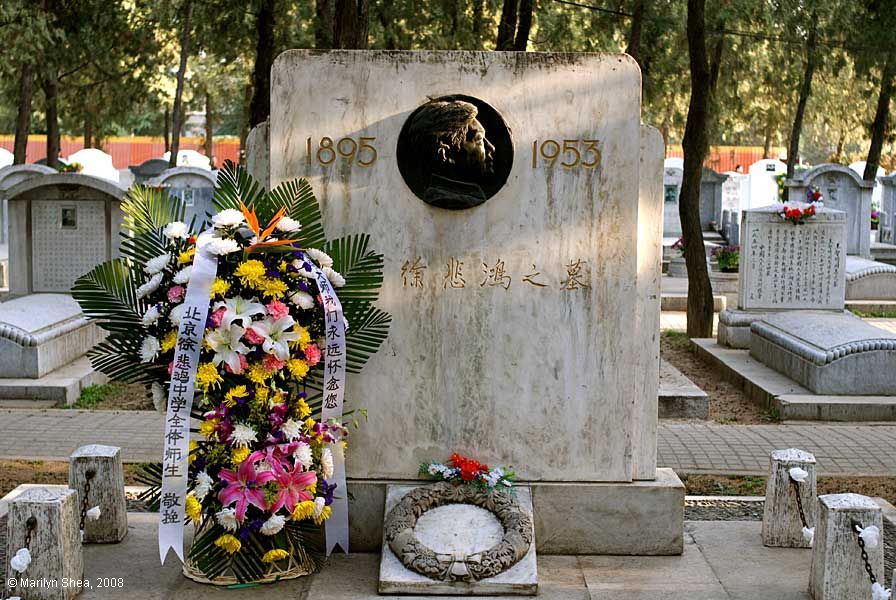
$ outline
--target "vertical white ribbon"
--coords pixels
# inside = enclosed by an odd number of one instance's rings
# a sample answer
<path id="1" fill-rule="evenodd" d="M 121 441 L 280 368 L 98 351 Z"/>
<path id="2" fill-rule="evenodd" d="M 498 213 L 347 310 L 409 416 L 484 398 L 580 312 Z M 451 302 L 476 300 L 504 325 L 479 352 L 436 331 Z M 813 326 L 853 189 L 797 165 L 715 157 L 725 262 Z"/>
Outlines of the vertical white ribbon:
<path id="1" fill-rule="evenodd" d="M 198 241 L 184 302 L 185 309 L 179 325 L 172 372 L 169 389 L 162 467 L 163 476 L 160 500 L 159 518 L 159 552 L 162 565 L 171 547 L 183 563 L 184 559 L 183 549 L 185 502 L 188 484 L 190 421 L 190 416 L 195 388 L 195 380 L 209 308 L 211 288 L 217 273 L 217 256 L 210 254 L 203 243 L 206 237 L 204 233 Z"/>
<path id="2" fill-rule="evenodd" d="M 324 316 L 325 357 L 323 379 L 322 423 L 334 418 L 341 426 L 343 413 L 344 393 L 346 381 L 346 364 L 345 323 L 341 304 L 329 280 L 324 272 L 312 265 L 322 300 Z M 349 553 L 348 507 L 344 454 L 341 439 L 330 445 L 334 466 L 333 476 L 327 483 L 336 485 L 330 518 L 325 522 L 326 542 L 326 554 L 330 556 L 337 543 L 345 553 Z"/>

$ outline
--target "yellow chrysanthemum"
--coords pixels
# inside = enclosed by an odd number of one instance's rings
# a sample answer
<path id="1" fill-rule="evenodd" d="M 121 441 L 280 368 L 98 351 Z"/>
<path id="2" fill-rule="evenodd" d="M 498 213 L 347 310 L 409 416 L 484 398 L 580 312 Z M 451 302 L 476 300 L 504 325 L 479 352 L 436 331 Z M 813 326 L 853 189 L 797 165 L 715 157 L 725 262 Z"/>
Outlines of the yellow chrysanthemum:
<path id="1" fill-rule="evenodd" d="M 220 297 L 224 297 L 228 292 L 230 288 L 230 284 L 225 280 L 221 278 L 216 278 L 214 282 L 211 287 L 211 298 Z"/>
<path id="2" fill-rule="evenodd" d="M 250 453 L 250 449 L 247 447 L 237 447 L 232 450 L 231 455 L 231 462 L 234 467 L 238 466 L 240 464 L 247 459 Z"/>
<path id="3" fill-rule="evenodd" d="M 285 261 L 281 260 L 279 264 L 279 271 L 284 272 L 286 272 L 288 265 L 289 264 Z"/>
<path id="4" fill-rule="evenodd" d="M 343 451 L 347 450 L 347 441 L 342 439 L 341 444 Z"/>
<path id="5" fill-rule="evenodd" d="M 234 535 L 226 534 L 220 537 L 215 541 L 215 545 L 221 548 L 231 555 L 241 550 L 241 542 Z"/>
<path id="6" fill-rule="evenodd" d="M 313 418 L 310 417 L 306 419 L 304 423 L 306 428 L 309 430 L 313 430 L 314 427 L 316 423 Z"/>
<path id="7" fill-rule="evenodd" d="M 190 440 L 188 443 L 188 450 L 189 454 L 188 459 L 188 463 L 192 464 L 196 457 L 195 451 L 198 447 L 198 442 L 195 440 Z"/>
<path id="8" fill-rule="evenodd" d="M 331 516 L 332 510 L 330 506 L 325 506 L 321 512 L 321 514 L 314 518 L 315 524 L 319 525 L 325 521 Z"/>
<path id="9" fill-rule="evenodd" d="M 298 416 L 303 419 L 311 415 L 311 410 L 304 398 L 300 398 L 297 404 L 298 412 Z"/>
<path id="10" fill-rule="evenodd" d="M 317 489 L 317 480 L 313 481 L 309 486 L 307 486 L 305 491 L 313 495 L 316 494 Z"/>
<path id="11" fill-rule="evenodd" d="M 301 381 L 307 374 L 309 370 L 309 366 L 308 363 L 300 359 L 291 359 L 287 361 L 287 368 L 289 369 L 290 373 L 296 381 Z"/>
<path id="12" fill-rule="evenodd" d="M 266 269 L 263 263 L 258 260 L 247 260 L 240 264 L 234 272 L 237 277 L 239 277 L 244 286 L 257 287 L 265 279 Z"/>
<path id="13" fill-rule="evenodd" d="M 313 516 L 315 509 L 315 505 L 313 501 L 303 501 L 295 505 L 292 515 L 293 520 L 299 521 Z"/>
<path id="14" fill-rule="evenodd" d="M 298 325 L 293 326 L 293 332 L 299 334 L 299 339 L 290 342 L 290 346 L 298 346 L 302 351 L 309 345 L 311 341 L 310 333 L 307 328 Z"/>
<path id="15" fill-rule="evenodd" d="M 214 388 L 220 385 L 223 380 L 214 364 L 209 362 L 206 362 L 199 365 L 196 376 L 196 386 L 205 393 L 211 388 Z"/>
<path id="16" fill-rule="evenodd" d="M 236 385 L 225 394 L 224 402 L 226 406 L 233 407 L 236 403 L 236 398 L 243 398 L 247 397 L 249 393 L 245 385 Z"/>
<path id="17" fill-rule="evenodd" d="M 199 433 L 206 438 L 211 438 L 215 433 L 217 427 L 219 423 L 219 419 L 213 418 L 203 422 L 199 428 Z"/>
<path id="18" fill-rule="evenodd" d="M 179 265 L 186 264 L 192 262 L 194 255 L 196 251 L 195 247 L 193 247 L 180 253 L 178 256 L 177 261 Z"/>
<path id="19" fill-rule="evenodd" d="M 263 296 L 277 299 L 278 298 L 282 298 L 287 290 L 287 286 L 285 282 L 279 279 L 269 278 L 265 278 L 255 286 L 261 291 Z"/>
<path id="20" fill-rule="evenodd" d="M 258 405 L 262 405 L 267 402 L 269 394 L 269 389 L 266 387 L 262 387 L 260 386 L 255 388 L 256 398 L 256 402 Z"/>
<path id="21" fill-rule="evenodd" d="M 278 549 L 272 549 L 266 553 L 261 559 L 263 563 L 270 563 L 278 561 L 286 558 L 289 554 L 286 550 Z"/>
<path id="22" fill-rule="evenodd" d="M 189 493 L 186 498 L 185 507 L 185 515 L 194 522 L 199 522 L 202 510 L 201 504 L 192 493 Z"/>
<path id="23" fill-rule="evenodd" d="M 264 384 L 266 380 L 270 377 L 270 373 L 264 367 L 261 363 L 255 363 L 251 364 L 246 374 L 249 380 L 260 386 Z"/>
<path id="24" fill-rule="evenodd" d="M 176 343 L 177 339 L 177 330 L 172 330 L 163 337 L 161 341 L 161 350 L 163 353 L 173 349 Z"/>

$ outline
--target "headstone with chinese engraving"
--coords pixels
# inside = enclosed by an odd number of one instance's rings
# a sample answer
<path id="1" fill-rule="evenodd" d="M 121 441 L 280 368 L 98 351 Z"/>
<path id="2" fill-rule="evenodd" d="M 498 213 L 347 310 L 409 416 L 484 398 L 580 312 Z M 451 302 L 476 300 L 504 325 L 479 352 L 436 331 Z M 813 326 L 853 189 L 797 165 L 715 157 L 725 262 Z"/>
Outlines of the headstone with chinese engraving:
<path id="1" fill-rule="evenodd" d="M 630 334 L 640 315 L 659 308 L 658 278 L 639 289 L 640 80 L 636 64 L 627 56 L 488 52 L 424 52 L 290 51 L 280 56 L 273 67 L 270 133 L 271 185 L 306 176 L 321 202 L 330 237 L 363 230 L 371 234 L 371 246 L 385 255 L 385 279 L 378 304 L 394 316 L 388 340 L 360 374 L 349 379 L 347 399 L 370 413 L 364 427 L 353 435 L 347 469 L 357 490 L 375 488 L 380 480 L 413 478 L 421 463 L 460 452 L 492 465 L 511 465 L 532 486 L 534 502 L 554 502 L 555 489 L 540 482 L 584 482 L 571 511 L 598 501 L 611 489 L 632 494 L 625 513 L 596 516 L 572 533 L 545 541 L 549 552 L 568 542 L 586 552 L 661 554 L 681 552 L 680 484 L 673 472 L 656 468 L 654 422 L 644 417 L 657 395 L 631 376 L 632 369 L 657 372 L 659 360 L 652 346 Z M 650 154 L 645 170 L 657 185 L 644 185 L 653 220 L 659 215 L 661 144 L 657 135 L 645 146 Z M 603 537 L 590 534 L 626 524 L 652 532 L 639 541 L 625 535 Z M 535 514 L 536 538 L 567 525 L 564 518 Z M 646 259 L 660 261 L 658 245 Z M 665 537 L 652 533 L 660 520 Z"/>
<path id="2" fill-rule="evenodd" d="M 682 232 L 679 213 L 679 197 L 683 174 L 683 171 L 679 168 L 666 166 L 664 169 L 664 193 L 663 236 L 676 238 L 681 236 Z"/>
<path id="3" fill-rule="evenodd" d="M 217 175 L 217 172 L 201 168 L 181 166 L 166 170 L 146 183 L 149 185 L 163 187 L 167 189 L 170 196 L 182 201 L 185 207 L 185 221 L 189 223 L 194 217 L 199 224 L 205 219 L 206 215 L 214 212 L 213 205 L 214 188 Z"/>

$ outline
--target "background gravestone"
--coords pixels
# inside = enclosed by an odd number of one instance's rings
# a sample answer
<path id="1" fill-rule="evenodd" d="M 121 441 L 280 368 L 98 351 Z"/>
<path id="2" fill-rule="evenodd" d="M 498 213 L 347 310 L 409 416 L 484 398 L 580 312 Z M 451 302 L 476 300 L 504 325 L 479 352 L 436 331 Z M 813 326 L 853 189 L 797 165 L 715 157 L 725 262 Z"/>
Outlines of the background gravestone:
<path id="1" fill-rule="evenodd" d="M 98 264 L 117 257 L 122 216 L 119 203 L 126 191 L 108 181 L 81 174 L 57 174 L 35 177 L 21 182 L 9 190 L 10 238 L 9 242 L 10 262 L 10 294 L 23 295 L 36 292 L 69 292 L 75 279 Z"/>
<path id="2" fill-rule="evenodd" d="M 710 222 L 714 222 L 717 228 L 722 221 L 722 189 L 724 182 L 728 179 L 727 175 L 717 173 L 711 169 L 703 168 L 700 186 L 700 216 L 701 226 L 704 231 L 711 230 Z"/>
<path id="3" fill-rule="evenodd" d="M 789 201 L 805 201 L 807 188 L 817 188 L 823 193 L 824 207 L 844 211 L 847 215 L 847 254 L 870 258 L 870 237 L 871 197 L 874 183 L 862 180 L 852 169 L 837 164 L 821 164 L 809 170 L 798 173 L 786 183 Z"/>
<path id="4" fill-rule="evenodd" d="M 190 167 L 208 170 L 212 170 L 209 158 L 195 150 L 179 150 L 176 167 Z M 162 157 L 166 162 L 170 160 L 170 151 L 166 151 Z"/>
<path id="5" fill-rule="evenodd" d="M 889 176 L 880 178 L 881 188 L 881 204 L 880 208 L 881 212 L 879 228 L 880 242 L 890 244 L 896 243 L 896 176 L 891 175 Z"/>
<path id="6" fill-rule="evenodd" d="M 24 164 L 20 165 L 11 165 L 0 169 L 0 203 L 3 203 L 0 207 L 0 243 L 8 243 L 8 191 L 17 184 L 31 177 L 50 174 L 57 174 L 56 170 L 44 165 Z"/>
<path id="7" fill-rule="evenodd" d="M 70 164 L 79 163 L 82 168 L 79 173 L 119 183 L 120 179 L 120 175 L 117 169 L 113 165 L 112 156 L 96 148 L 87 148 L 78 151 L 67 157 L 66 162 Z"/>
<path id="8" fill-rule="evenodd" d="M 490 463 L 524 465 L 524 478 L 539 481 L 632 481 L 633 410 L 649 397 L 628 374 L 632 368 L 658 370 L 656 356 L 630 334 L 640 305 L 637 299 L 638 182 L 640 125 L 638 67 L 623 55 L 527 54 L 523 53 L 290 51 L 277 58 L 272 74 L 271 153 L 272 185 L 306 175 L 322 204 L 330 236 L 362 231 L 370 233 L 372 246 L 385 254 L 385 279 L 379 304 L 394 316 L 388 339 L 361 374 L 350 382 L 349 396 L 370 410 L 370 422 L 354 438 L 350 475 L 363 478 L 406 478 L 415 474 L 421 462 L 459 449 Z M 512 130 L 515 157 L 506 185 L 484 203 L 468 210 L 444 210 L 425 203 L 408 188 L 395 164 L 398 137 L 409 115 L 429 99 L 456 94 L 473 97 L 492 106 Z M 563 140 L 577 140 L 577 153 L 562 150 Z M 342 155 L 324 151 L 332 144 Z"/>
<path id="9" fill-rule="evenodd" d="M 682 232 L 681 227 L 679 209 L 679 197 L 683 174 L 681 169 L 673 167 L 664 167 L 663 192 L 664 205 L 663 220 L 663 237 L 672 237 L 676 238 L 680 237 Z"/>
<path id="10" fill-rule="evenodd" d="M 749 200 L 745 208 L 759 208 L 779 202 L 778 187 L 776 177 L 781 174 L 786 172 L 786 163 L 776 159 L 763 159 L 751 165 L 748 170 L 749 186 Z"/>
<path id="11" fill-rule="evenodd" d="M 201 223 L 209 212 L 213 212 L 213 202 L 214 188 L 217 172 L 193 167 L 177 167 L 173 169 L 168 169 L 155 178 L 147 182 L 150 185 L 163 187 L 168 189 L 170 195 L 183 201 L 185 206 L 185 220 L 188 224 L 192 218 L 196 217 L 197 223 Z"/>
<path id="12" fill-rule="evenodd" d="M 886 170 L 882 167 L 879 166 L 876 172 L 875 177 L 873 182 L 874 184 L 872 195 L 872 204 L 880 208 L 882 199 L 882 191 L 881 187 L 878 183 L 882 177 L 886 176 Z M 858 161 L 850 164 L 849 168 L 855 172 L 860 178 L 863 178 L 866 165 L 866 161 Z"/>
<path id="13" fill-rule="evenodd" d="M 143 184 L 160 175 L 168 168 L 168 161 L 160 158 L 146 160 L 139 165 L 130 165 L 129 170 L 134 174 L 135 183 L 139 184 Z"/>

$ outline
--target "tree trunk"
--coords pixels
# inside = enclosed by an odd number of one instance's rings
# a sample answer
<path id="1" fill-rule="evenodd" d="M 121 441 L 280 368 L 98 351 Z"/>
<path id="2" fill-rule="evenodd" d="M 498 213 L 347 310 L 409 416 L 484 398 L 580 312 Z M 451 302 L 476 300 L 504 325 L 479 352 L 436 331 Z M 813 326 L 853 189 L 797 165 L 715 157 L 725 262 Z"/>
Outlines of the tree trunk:
<path id="1" fill-rule="evenodd" d="M 170 108 L 166 104 L 164 114 L 164 144 L 165 152 L 170 151 L 170 121 L 171 117 Z"/>
<path id="2" fill-rule="evenodd" d="M 836 152 L 831 162 L 838 163 L 841 161 L 845 140 L 845 132 L 841 131 L 839 135 L 836 150 Z"/>
<path id="3" fill-rule="evenodd" d="M 58 86 L 56 77 L 56 73 L 51 70 L 56 67 L 50 67 L 51 71 L 47 73 L 44 79 L 43 86 L 45 97 L 45 101 L 47 140 L 46 146 L 47 150 L 47 165 L 53 168 L 59 168 L 60 138 L 58 119 Z"/>
<path id="4" fill-rule="evenodd" d="M 85 149 L 94 147 L 93 144 L 94 140 L 93 127 L 93 120 L 91 112 L 88 110 L 85 115 L 83 130 L 83 146 Z"/>
<path id="5" fill-rule="evenodd" d="M 687 17 L 687 34 L 690 70 L 691 90 L 685 132 L 682 144 L 684 156 L 683 178 L 679 199 L 679 210 L 684 242 L 684 255 L 688 272 L 687 331 L 689 337 L 711 338 L 713 327 L 713 298 L 709 279 L 699 210 L 700 206 L 700 186 L 703 165 L 708 149 L 708 135 L 712 74 L 708 60 L 706 47 L 705 0 L 688 0 Z"/>
<path id="6" fill-rule="evenodd" d="M 207 89 L 205 92 L 205 153 L 209 160 L 213 169 L 215 162 L 214 157 L 213 134 L 213 123 L 212 100 L 211 95 Z"/>
<path id="7" fill-rule="evenodd" d="M 14 164 L 24 164 L 26 160 L 26 153 L 28 136 L 30 132 L 30 120 L 33 94 L 34 66 L 30 63 L 24 63 L 22 67 L 18 100 L 18 109 L 16 123 L 14 143 Z"/>
<path id="8" fill-rule="evenodd" d="M 253 75 L 253 96 L 250 107 L 250 128 L 265 121 L 270 113 L 270 74 L 275 52 L 274 43 L 274 29 L 275 23 L 274 0 L 263 0 L 256 21 L 256 54 Z"/>
<path id="9" fill-rule="evenodd" d="M 244 86 L 244 92 L 243 101 L 241 104 L 241 115 L 240 140 L 240 160 L 241 164 L 245 164 L 245 154 L 244 152 L 247 138 L 249 131 L 249 107 L 252 95 L 252 86 L 248 84 Z"/>
<path id="10" fill-rule="evenodd" d="M 336 0 L 334 17 L 333 48 L 350 49 L 366 49 L 368 45 L 369 21 L 369 0 Z"/>
<path id="11" fill-rule="evenodd" d="M 381 3 L 377 3 L 377 17 L 383 29 L 384 35 L 384 45 L 386 50 L 395 50 L 399 49 L 394 29 L 394 20 L 392 14 L 387 13 L 388 5 Z"/>
<path id="12" fill-rule="evenodd" d="M 809 34 L 807 48 L 807 60 L 802 84 L 800 90 L 798 105 L 795 115 L 788 148 L 787 167 L 787 178 L 793 177 L 795 165 L 797 164 L 799 152 L 799 143 L 805 110 L 808 98 L 811 92 L 812 79 L 816 65 L 816 47 L 817 19 L 813 12 L 812 19 L 812 24 Z"/>
<path id="13" fill-rule="evenodd" d="M 180 138 L 183 121 L 182 98 L 183 94 L 184 80 L 189 52 L 191 22 L 193 6 L 191 0 L 188 0 L 185 6 L 185 11 L 181 34 L 181 46 L 179 67 L 177 75 L 177 82 L 173 110 L 173 123 L 171 137 L 169 168 L 173 168 L 177 166 Z"/>
<path id="14" fill-rule="evenodd" d="M 763 148 L 763 159 L 768 159 L 769 157 L 772 135 L 772 127 L 770 122 L 766 124 L 764 137 Z"/>
<path id="15" fill-rule="evenodd" d="M 533 19 L 534 0 L 520 0 L 518 25 L 513 49 L 516 51 L 525 52 L 527 48 L 529 36 Z"/>
<path id="16" fill-rule="evenodd" d="M 640 51 L 641 41 L 641 36 L 644 19 L 645 5 L 645 0 L 636 0 L 633 8 L 631 28 L 629 34 L 628 44 L 625 52 L 634 58 L 641 67 Z"/>
<path id="17" fill-rule="evenodd" d="M 881 152 L 888 124 L 889 106 L 893 91 L 893 79 L 896 68 L 894 57 L 891 53 L 887 58 L 882 75 L 881 88 L 874 120 L 871 127 L 871 142 L 864 172 L 863 180 L 874 182 L 880 163 Z"/>
<path id="18" fill-rule="evenodd" d="M 315 48 L 320 49 L 328 49 L 333 47 L 334 17 L 333 3 L 332 0 L 316 0 L 315 7 L 315 23 L 314 27 L 315 39 Z"/>
<path id="19" fill-rule="evenodd" d="M 473 49 L 478 50 L 482 48 L 482 40 L 485 5 L 486 0 L 473 0 L 472 27 L 472 34 L 474 42 Z"/>
<path id="20" fill-rule="evenodd" d="M 513 50 L 514 46 L 514 35 L 517 25 L 517 4 L 518 0 L 504 0 L 496 44 L 496 50 L 502 51 Z"/>

